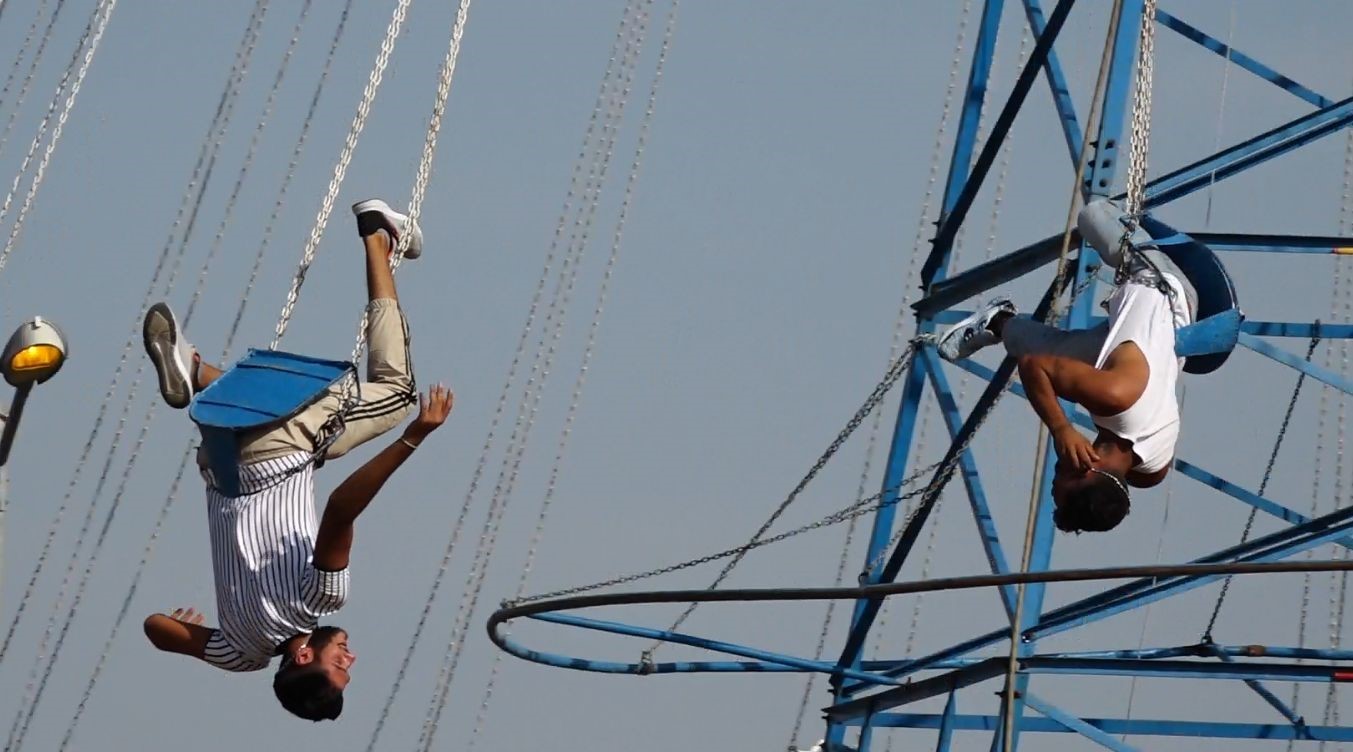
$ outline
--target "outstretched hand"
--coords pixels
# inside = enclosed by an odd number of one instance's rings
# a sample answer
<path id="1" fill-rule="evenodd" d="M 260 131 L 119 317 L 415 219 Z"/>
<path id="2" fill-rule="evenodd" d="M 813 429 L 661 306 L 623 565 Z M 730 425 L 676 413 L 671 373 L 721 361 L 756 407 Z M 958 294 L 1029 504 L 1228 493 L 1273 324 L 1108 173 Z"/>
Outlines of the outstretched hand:
<path id="1" fill-rule="evenodd" d="M 443 424 L 451 412 L 454 401 L 454 393 L 448 388 L 440 383 L 431 387 L 426 395 L 420 395 L 418 415 L 405 431 L 405 436 L 415 442 L 420 441 Z"/>
<path id="2" fill-rule="evenodd" d="M 1086 437 L 1070 425 L 1065 425 L 1053 432 L 1054 444 L 1058 456 L 1074 470 L 1082 473 L 1091 469 L 1100 458 L 1093 445 Z"/>

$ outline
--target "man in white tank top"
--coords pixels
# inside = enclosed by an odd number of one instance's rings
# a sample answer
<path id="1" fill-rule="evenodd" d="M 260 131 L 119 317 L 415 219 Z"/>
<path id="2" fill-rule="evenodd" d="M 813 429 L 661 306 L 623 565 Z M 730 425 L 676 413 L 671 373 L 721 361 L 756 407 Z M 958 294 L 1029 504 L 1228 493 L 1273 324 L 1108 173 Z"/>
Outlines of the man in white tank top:
<path id="1" fill-rule="evenodd" d="M 1020 376 L 1030 403 L 1053 437 L 1058 459 L 1052 486 L 1056 525 L 1066 532 L 1105 531 L 1117 526 L 1130 510 L 1128 486 L 1149 487 L 1160 483 L 1172 465 L 1180 420 L 1176 388 L 1183 361 L 1175 353 L 1175 330 L 1192 322 L 1192 291 L 1171 264 L 1155 253 L 1146 261 L 1132 253 L 1127 278 L 1107 299 L 1108 321 L 1089 330 L 1065 331 L 1017 316 L 1015 307 L 1008 299 L 998 298 L 946 331 L 937 342 L 941 356 L 951 361 L 965 358 L 985 346 L 1003 342 L 1009 354 L 1017 358 Z M 1120 266 L 1121 211 L 1103 200 L 1086 206 L 1078 220 L 1080 235 L 1112 266 Z M 1099 430 L 1093 440 L 1083 435 L 1069 421 L 1058 399 L 1078 403 L 1088 411 Z"/>

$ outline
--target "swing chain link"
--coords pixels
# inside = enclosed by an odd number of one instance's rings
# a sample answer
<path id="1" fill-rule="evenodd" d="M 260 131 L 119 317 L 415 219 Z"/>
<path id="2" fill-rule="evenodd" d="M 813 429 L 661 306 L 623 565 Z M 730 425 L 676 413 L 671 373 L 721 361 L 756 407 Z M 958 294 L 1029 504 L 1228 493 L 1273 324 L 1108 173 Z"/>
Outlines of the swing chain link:
<path id="1" fill-rule="evenodd" d="M 739 546 L 667 566 L 621 576 L 589 584 L 501 601 L 501 608 L 578 595 L 657 577 L 725 559 L 736 557 L 734 564 L 749 552 L 802 534 L 821 529 L 888 508 L 917 497 L 939 494 L 951 478 L 961 458 L 994 410 L 995 401 L 947 462 L 942 460 L 918 469 L 896 484 L 815 521 L 767 538 L 761 537 L 808 482 L 812 480 L 853 431 L 876 406 L 909 368 L 921 346 L 934 343 L 935 335 L 923 334 L 913 338 L 907 350 L 901 354 L 856 413 L 787 499 L 748 542 Z M 925 505 L 920 505 L 907 511 L 905 521 L 877 557 L 861 574 L 861 581 L 881 563 L 883 556 L 894 547 L 906 528 Z M 1098 264 L 1087 267 L 1086 277 L 1072 292 L 1069 303 L 1073 303 L 1097 278 Z M 926 486 L 899 493 L 903 489 L 919 480 L 922 475 L 938 470 Z M 732 567 L 728 566 L 707 590 L 715 590 Z M 997 400 L 1007 392 L 1008 387 L 997 396 Z"/>
<path id="2" fill-rule="evenodd" d="M 300 290 L 315 256 L 360 136 L 363 130 L 406 16 L 410 0 L 399 0 L 393 12 L 373 67 L 370 72 L 354 117 L 351 123 L 314 225 L 306 241 L 301 262 L 294 276 L 275 329 L 275 335 L 269 349 L 276 350 L 285 334 L 299 297 Z"/>
<path id="3" fill-rule="evenodd" d="M 1153 85 L 1156 0 L 1144 0 L 1135 77 L 1135 90 L 1131 121 L 1131 133 L 1129 162 L 1126 183 L 1125 211 L 1131 217 L 1139 217 L 1144 207 L 1147 161 L 1151 122 L 1152 91 Z"/>
<path id="4" fill-rule="evenodd" d="M 881 402 L 894 385 L 909 369 L 920 345 L 926 340 L 923 336 L 913 339 L 911 344 L 893 363 L 869 396 L 793 490 L 747 543 L 713 554 L 651 570 L 622 576 L 600 582 L 502 602 L 507 606 L 579 594 L 651 578 L 720 560 L 733 558 L 708 589 L 715 590 L 740 559 L 750 551 L 804 533 L 834 525 L 895 504 L 911 495 L 904 495 L 895 500 L 880 503 L 881 498 L 914 482 L 923 474 L 937 467 L 940 463 L 918 470 L 893 487 L 866 498 L 816 521 L 769 538 L 761 537 L 816 476 L 862 422 Z"/>
<path id="5" fill-rule="evenodd" d="M 1275 464 L 1290 424 L 1297 401 L 1307 378 L 1307 373 L 1301 370 L 1288 403 L 1263 475 L 1256 494 L 1262 497 L 1271 479 Z M 1226 576 L 1223 581 L 1218 597 L 1201 639 L 1205 643 L 1212 643 L 1212 634 L 1229 591 L 1233 576 Z M 1309 343 L 1305 356 L 1306 362 L 1310 362 L 1321 339 L 1320 322 L 1316 319 L 1313 335 Z M 1248 541 L 1257 515 L 1258 507 L 1252 507 L 1240 538 L 1241 546 Z"/>

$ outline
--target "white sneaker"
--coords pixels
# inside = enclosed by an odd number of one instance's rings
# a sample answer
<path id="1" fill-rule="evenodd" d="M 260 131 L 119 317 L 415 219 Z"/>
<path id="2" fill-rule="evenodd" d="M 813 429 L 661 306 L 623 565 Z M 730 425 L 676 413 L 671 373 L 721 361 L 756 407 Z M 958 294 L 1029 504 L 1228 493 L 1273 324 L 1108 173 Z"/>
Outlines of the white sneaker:
<path id="1" fill-rule="evenodd" d="M 1013 315 L 1017 312 L 1012 302 L 1004 298 L 997 298 L 988 302 L 981 308 L 945 331 L 938 339 L 936 346 L 941 357 L 952 362 L 966 358 L 981 349 L 999 342 L 999 338 L 987 326 L 997 314 L 1004 312 Z"/>
<path id="2" fill-rule="evenodd" d="M 156 303 L 148 311 L 143 322 L 143 340 L 146 351 L 157 371 L 161 393 L 167 404 L 176 409 L 187 407 L 193 395 L 192 365 L 196 349 L 183 337 L 173 312 L 165 303 Z"/>
<path id="3" fill-rule="evenodd" d="M 357 218 L 359 235 L 365 237 L 379 230 L 385 230 L 390 233 L 392 240 L 397 241 L 410 223 L 408 216 L 394 211 L 385 201 L 378 199 L 370 199 L 355 203 L 351 209 Z M 409 244 L 404 254 L 404 259 L 417 259 L 422 253 L 422 232 L 417 223 L 412 223 Z"/>

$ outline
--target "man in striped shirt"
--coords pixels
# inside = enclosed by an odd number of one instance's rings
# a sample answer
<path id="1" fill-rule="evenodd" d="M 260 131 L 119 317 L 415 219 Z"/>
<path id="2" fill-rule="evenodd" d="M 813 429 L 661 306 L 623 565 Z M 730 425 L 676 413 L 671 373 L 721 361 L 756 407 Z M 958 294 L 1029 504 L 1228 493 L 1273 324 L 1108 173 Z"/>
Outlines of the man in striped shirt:
<path id="1" fill-rule="evenodd" d="M 229 671 L 254 671 L 266 668 L 274 656 L 282 656 L 273 687 L 280 702 L 289 712 L 314 721 L 338 718 L 353 661 L 346 632 L 333 626 L 319 627 L 319 619 L 340 609 L 348 598 L 348 566 L 355 522 L 390 476 L 447 417 L 452 407 L 452 392 L 438 384 L 419 400 L 408 352 L 408 329 L 398 304 L 389 257 L 401 232 L 411 232 L 407 259 L 421 254 L 421 232 L 382 201 L 370 200 L 353 206 L 365 250 L 368 297 L 368 378 L 360 386 L 361 401 L 337 421 L 343 400 L 338 387 L 282 423 L 263 427 L 242 437 L 239 461 L 239 496 L 227 496 L 218 489 L 203 455 L 198 456 L 207 488 L 208 515 L 219 628 L 205 627 L 203 616 L 192 608 L 149 616 L 144 623 L 147 636 L 158 649 L 188 655 Z M 145 347 L 158 373 L 162 395 L 170 406 L 180 409 L 223 372 L 203 361 L 182 334 L 170 308 L 158 303 L 147 314 L 144 326 Z M 320 521 L 316 521 L 313 474 L 317 451 L 332 460 L 396 427 L 419 402 L 419 413 L 398 438 L 348 477 L 331 494 Z"/>

